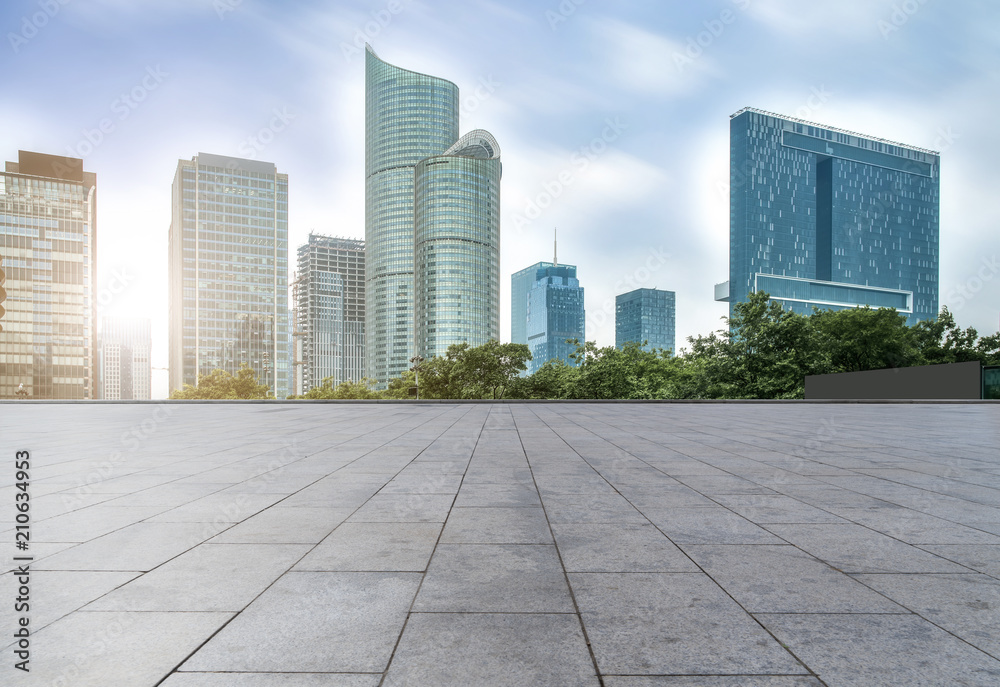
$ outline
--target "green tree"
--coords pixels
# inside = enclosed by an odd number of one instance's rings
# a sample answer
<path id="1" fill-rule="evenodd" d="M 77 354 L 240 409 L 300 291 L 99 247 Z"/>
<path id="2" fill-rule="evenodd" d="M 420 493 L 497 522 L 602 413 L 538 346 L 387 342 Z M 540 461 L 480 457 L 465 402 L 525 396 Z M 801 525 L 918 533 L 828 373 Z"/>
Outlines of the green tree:
<path id="1" fill-rule="evenodd" d="M 758 292 L 750 295 L 746 301 L 734 304 L 732 318 L 723 318 L 730 327 L 708 337 L 689 338 L 692 348 L 689 357 L 698 364 L 700 372 L 707 376 L 697 384 L 702 398 L 740 398 L 744 399 L 801 398 L 804 393 L 804 376 L 830 369 L 829 359 L 818 344 L 808 318 L 786 310 L 777 301 L 769 301 L 768 293 Z"/>
<path id="2" fill-rule="evenodd" d="M 513 381 L 508 391 L 508 398 L 517 399 L 569 399 L 578 398 L 578 385 L 580 374 L 579 368 L 568 364 L 560 359 L 554 359 L 546 362 L 531 375 L 517 378 Z"/>
<path id="3" fill-rule="evenodd" d="M 620 349 L 613 346 L 598 348 L 593 341 L 577 345 L 577 350 L 571 357 L 578 362 L 579 370 L 577 393 L 579 397 L 597 399 L 642 399 L 665 398 L 671 390 L 671 381 L 683 363 L 672 358 L 667 350 L 646 350 L 641 343 L 628 342 Z"/>
<path id="4" fill-rule="evenodd" d="M 374 390 L 374 380 L 367 378 L 357 381 L 345 381 L 335 387 L 332 385 L 333 377 L 323 378 L 321 385 L 312 387 L 307 393 L 296 397 L 302 399 L 370 399 L 379 398 L 379 392 Z"/>
<path id="5" fill-rule="evenodd" d="M 826 372 L 848 372 L 912 366 L 920 363 L 920 355 L 914 332 L 906 323 L 906 316 L 890 308 L 874 309 L 867 307 L 835 311 L 815 309 L 808 319 L 815 331 L 820 352 L 828 358 L 830 365 Z"/>
<path id="6" fill-rule="evenodd" d="M 964 330 L 959 328 L 952 313 L 944 306 L 935 320 L 925 320 L 918 323 L 913 328 L 922 364 L 936 364 L 962 362 L 978 360 L 988 363 L 991 358 L 990 349 L 990 337 L 980 342 L 977 330 L 971 327 Z"/>
<path id="7" fill-rule="evenodd" d="M 211 373 L 199 375 L 196 387 L 185 383 L 183 388 L 172 392 L 169 398 L 190 400 L 201 399 L 224 399 L 228 400 L 243 399 L 274 399 L 267 384 L 259 384 L 254 370 L 248 364 L 243 364 L 235 376 L 221 369 L 215 369 Z"/>

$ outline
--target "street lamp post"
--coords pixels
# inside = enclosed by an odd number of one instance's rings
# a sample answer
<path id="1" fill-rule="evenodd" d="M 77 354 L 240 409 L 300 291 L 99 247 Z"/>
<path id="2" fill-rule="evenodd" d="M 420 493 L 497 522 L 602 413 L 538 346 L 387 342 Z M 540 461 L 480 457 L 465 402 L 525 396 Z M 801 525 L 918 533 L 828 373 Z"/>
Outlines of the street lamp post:
<path id="1" fill-rule="evenodd" d="M 415 374 L 416 399 L 419 400 L 419 364 L 425 360 L 421 355 L 416 355 L 410 359 L 410 362 L 414 364 L 412 368 Z"/>

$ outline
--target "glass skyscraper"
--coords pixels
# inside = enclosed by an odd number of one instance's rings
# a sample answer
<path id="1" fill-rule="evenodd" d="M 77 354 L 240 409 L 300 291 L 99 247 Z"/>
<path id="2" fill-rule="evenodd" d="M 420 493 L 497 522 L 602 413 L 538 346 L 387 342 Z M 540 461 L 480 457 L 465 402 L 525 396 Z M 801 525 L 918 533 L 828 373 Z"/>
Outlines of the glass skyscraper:
<path id="1" fill-rule="evenodd" d="M 810 315 L 813 305 L 825 309 L 841 309 L 861 306 L 890 307 L 907 316 L 909 323 L 937 317 L 939 298 L 939 155 L 932 151 L 748 108 L 731 116 L 730 211 L 730 281 L 716 286 L 716 300 L 730 302 L 730 311 L 751 292 L 764 291 L 793 311 Z"/>
<path id="2" fill-rule="evenodd" d="M 297 365 L 295 391 L 300 394 L 321 383 L 330 376 L 334 387 L 345 381 L 360 381 L 365 375 L 365 244 L 363 240 L 324 236 L 310 233 L 308 242 L 298 248 L 297 277 L 294 284 L 296 356 Z"/>
<path id="3" fill-rule="evenodd" d="M 402 69 L 384 62 L 368 47 L 366 51 L 366 374 L 382 385 L 408 369 L 414 352 L 433 355 L 465 340 L 473 346 L 498 336 L 499 266 L 489 266 L 489 260 L 499 261 L 499 150 L 492 135 L 476 130 L 459 140 L 459 90 L 450 81 Z M 487 313 L 492 306 L 498 314 Z"/>
<path id="4" fill-rule="evenodd" d="M 101 398 L 107 400 L 149 400 L 151 396 L 151 324 L 149 319 L 141 318 L 117 318 L 103 317 L 101 321 L 100 342 Z"/>
<path id="5" fill-rule="evenodd" d="M 444 356 L 450 344 L 466 342 L 471 346 L 479 346 L 492 339 L 499 340 L 499 288 L 500 206 L 499 192 L 501 169 L 499 146 L 491 134 L 482 130 L 475 130 L 464 136 L 442 155 L 422 160 L 415 167 L 415 207 L 414 230 L 416 352 L 422 357 Z"/>
<path id="6" fill-rule="evenodd" d="M 170 319 L 170 390 L 196 384 L 198 376 L 220 368 L 234 374 L 244 362 L 254 369 L 260 383 L 267 384 L 278 399 L 291 394 L 291 372 L 288 297 L 288 230 L 287 175 L 278 173 L 272 163 L 200 153 L 189 161 L 179 160 L 172 188 L 172 216 L 169 237 Z"/>
<path id="7" fill-rule="evenodd" d="M 616 347 L 622 349 L 627 342 L 646 343 L 643 347 L 647 350 L 665 349 L 675 353 L 675 311 L 676 301 L 674 292 L 648 288 L 641 288 L 616 296 L 616 317 L 615 321 L 616 339 Z"/>
<path id="8" fill-rule="evenodd" d="M 525 341 L 512 340 L 513 343 L 526 343 L 532 355 L 526 374 L 532 374 L 549 360 L 558 359 L 574 365 L 569 355 L 575 352 L 577 346 L 567 343 L 567 339 L 577 339 L 582 343 L 585 339 L 584 291 L 576 277 L 577 270 L 576 266 L 540 263 L 534 271 L 534 279 L 525 297 Z M 524 274 L 524 270 L 512 276 L 512 286 L 518 274 Z"/>
<path id="9" fill-rule="evenodd" d="M 551 262 L 540 262 L 512 274 L 511 279 L 511 343 L 527 344 L 527 324 L 528 294 L 536 282 L 539 269 L 556 266 Z"/>
<path id="10" fill-rule="evenodd" d="M 0 341 L 0 398 L 16 398 L 20 387 L 29 399 L 92 399 L 98 396 L 96 329 L 95 324 L 96 175 L 83 170 L 83 160 L 19 150 L 18 163 L 7 162 L 4 173 L 0 174 L 0 254 L 6 279 L 4 308 Z"/>

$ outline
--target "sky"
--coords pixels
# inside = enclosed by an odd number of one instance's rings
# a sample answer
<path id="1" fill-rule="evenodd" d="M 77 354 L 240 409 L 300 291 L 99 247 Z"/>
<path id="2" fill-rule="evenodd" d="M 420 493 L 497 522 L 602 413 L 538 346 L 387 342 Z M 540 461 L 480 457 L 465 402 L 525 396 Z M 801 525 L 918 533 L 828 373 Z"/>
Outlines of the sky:
<path id="1" fill-rule="evenodd" d="M 289 0 L 6 0 L 0 9 L 2 87 L 0 91 L 0 158 L 16 161 L 18 149 L 79 157 L 98 180 L 97 291 L 101 315 L 151 317 L 154 368 L 167 366 L 167 248 L 171 185 L 177 162 L 203 152 L 269 161 L 289 177 L 290 268 L 294 270 L 294 250 L 313 233 L 364 238 L 364 43 L 390 64 L 448 79 L 460 87 L 462 133 L 482 127 L 495 135 L 502 151 L 501 334 L 510 340 L 510 273 L 553 256 L 553 230 L 558 228 L 558 260 L 576 266 L 586 292 L 587 340 L 614 345 L 614 295 L 641 287 L 675 290 L 677 343 L 722 328 L 728 305 L 713 301 L 713 285 L 728 279 L 728 116 L 748 106 L 941 152 L 940 296 L 962 326 L 993 334 L 1000 318 L 1000 134 L 995 107 L 1000 93 L 1000 4 L 992 0 L 535 0 L 349 1 Z M 154 398 L 167 395 L 165 370 L 154 370 Z"/>

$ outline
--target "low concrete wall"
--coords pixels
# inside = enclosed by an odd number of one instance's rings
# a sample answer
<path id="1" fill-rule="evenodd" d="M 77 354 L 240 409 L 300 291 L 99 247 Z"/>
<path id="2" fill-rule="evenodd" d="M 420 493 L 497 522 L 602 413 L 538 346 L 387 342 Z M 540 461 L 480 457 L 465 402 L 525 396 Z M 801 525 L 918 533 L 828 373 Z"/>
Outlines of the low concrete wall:
<path id="1" fill-rule="evenodd" d="M 980 361 L 969 362 L 822 375 L 805 376 L 805 399 L 980 399 L 982 392 L 982 373 Z"/>

